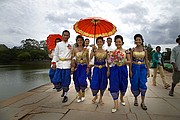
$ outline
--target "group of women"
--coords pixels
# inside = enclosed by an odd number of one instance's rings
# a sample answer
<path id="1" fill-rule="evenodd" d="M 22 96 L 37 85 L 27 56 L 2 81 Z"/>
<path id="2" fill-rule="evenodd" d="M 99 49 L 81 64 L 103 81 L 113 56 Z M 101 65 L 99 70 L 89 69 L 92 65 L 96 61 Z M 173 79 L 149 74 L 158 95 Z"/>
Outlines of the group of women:
<path id="1" fill-rule="evenodd" d="M 143 48 L 143 38 L 141 34 L 136 34 L 134 37 L 134 42 L 137 46 L 133 48 L 128 50 L 123 49 L 123 37 L 120 35 L 116 35 L 114 38 L 116 48 L 114 51 L 108 52 L 102 48 L 104 44 L 104 41 L 102 37 L 97 37 L 96 42 L 97 48 L 93 47 L 91 51 L 84 46 L 84 42 L 85 43 L 84 39 L 80 34 L 76 38 L 76 42 L 77 46 L 73 50 L 72 54 L 71 71 L 73 73 L 73 77 L 75 88 L 78 94 L 77 102 L 81 102 L 85 100 L 85 91 L 87 87 L 87 74 L 92 71 L 92 78 L 90 82 L 90 87 L 92 91 L 93 97 L 92 102 L 96 104 L 97 98 L 100 105 L 104 104 L 103 100 L 103 96 L 108 84 L 108 78 L 109 80 L 109 86 L 110 86 L 109 90 L 112 97 L 114 101 L 114 106 L 111 111 L 113 113 L 117 111 L 119 104 L 118 100 L 120 94 L 120 104 L 125 105 L 123 97 L 126 93 L 128 82 L 128 70 L 127 65 L 129 65 L 129 74 L 131 86 L 131 90 L 135 98 L 134 101 L 134 106 L 139 106 L 137 97 L 141 94 L 141 107 L 143 110 L 147 110 L 147 108 L 144 101 L 147 88 L 146 83 L 149 76 L 149 71 L 147 51 Z M 93 65 L 88 63 L 93 59 L 94 60 Z M 100 96 L 97 95 L 100 90 Z"/>

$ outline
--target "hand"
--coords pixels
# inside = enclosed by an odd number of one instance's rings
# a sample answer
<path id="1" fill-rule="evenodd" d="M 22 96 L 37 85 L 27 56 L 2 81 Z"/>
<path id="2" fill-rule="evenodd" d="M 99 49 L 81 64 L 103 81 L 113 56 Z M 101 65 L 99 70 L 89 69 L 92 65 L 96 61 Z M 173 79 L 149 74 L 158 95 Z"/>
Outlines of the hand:
<path id="1" fill-rule="evenodd" d="M 147 72 L 147 77 L 150 77 L 150 73 L 148 69 Z"/>
<path id="2" fill-rule="evenodd" d="M 89 72 L 89 67 L 87 67 L 86 72 L 87 75 Z"/>
<path id="3" fill-rule="evenodd" d="M 75 70 L 75 68 L 73 67 L 71 67 L 71 73 L 72 75 Z"/>
<path id="4" fill-rule="evenodd" d="M 174 71 L 178 71 L 178 69 L 175 63 L 174 65 L 173 63 L 173 67 Z"/>
<path id="5" fill-rule="evenodd" d="M 129 77 L 132 78 L 132 71 L 129 71 Z"/>
<path id="6" fill-rule="evenodd" d="M 178 68 L 176 67 L 175 66 L 174 71 L 178 71 Z"/>
<path id="7" fill-rule="evenodd" d="M 110 75 L 110 72 L 108 70 L 107 72 L 107 77 L 111 76 Z"/>
<path id="8" fill-rule="evenodd" d="M 57 69 L 56 68 L 56 64 L 53 64 L 52 67 L 53 70 Z"/>

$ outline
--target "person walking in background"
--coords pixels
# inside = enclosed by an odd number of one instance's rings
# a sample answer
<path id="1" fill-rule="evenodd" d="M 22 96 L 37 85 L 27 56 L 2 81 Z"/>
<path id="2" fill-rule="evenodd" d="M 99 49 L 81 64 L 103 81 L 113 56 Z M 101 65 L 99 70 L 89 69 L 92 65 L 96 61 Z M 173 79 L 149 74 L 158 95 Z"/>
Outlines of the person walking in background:
<path id="1" fill-rule="evenodd" d="M 147 88 L 146 84 L 147 80 L 147 76 L 148 77 L 150 76 L 149 72 L 148 59 L 147 49 L 146 51 L 144 47 L 143 46 L 143 38 L 141 34 L 136 34 L 134 37 L 134 41 L 136 45 L 136 47 L 134 48 L 132 48 L 131 55 L 131 61 L 132 63 L 129 68 L 129 74 L 131 85 L 131 90 L 135 98 L 134 102 L 134 106 L 138 106 L 138 102 L 137 98 L 141 92 L 141 98 L 142 102 L 141 103 L 141 107 L 143 110 L 147 110 L 147 106 L 145 104 L 145 96 Z"/>
<path id="2" fill-rule="evenodd" d="M 96 40 L 96 43 L 98 47 L 96 50 L 92 49 L 90 57 L 93 58 L 94 56 L 94 65 L 92 79 L 90 85 L 90 87 L 92 91 L 92 93 L 94 97 L 92 100 L 93 103 L 95 103 L 98 97 L 97 95 L 100 90 L 100 94 L 99 103 L 100 105 L 104 104 L 103 100 L 102 99 L 104 92 L 107 86 L 108 81 L 107 80 L 107 76 L 109 73 L 109 69 L 107 69 L 106 65 L 107 57 L 107 53 L 102 47 L 104 43 L 103 44 L 103 39 L 102 37 L 98 37 Z"/>
<path id="3" fill-rule="evenodd" d="M 85 99 L 85 90 L 87 87 L 87 80 L 86 82 L 88 71 L 90 69 L 87 68 L 89 64 L 89 55 L 88 48 L 87 50 L 84 46 L 84 38 L 80 35 L 79 34 L 76 38 L 77 47 L 73 50 L 73 54 L 72 58 L 73 56 L 72 64 L 74 64 L 74 66 L 71 67 L 74 67 L 75 65 L 76 63 L 76 68 L 71 71 L 74 71 L 73 76 L 74 83 L 77 94 L 78 92 L 77 102 L 80 103 L 78 102 L 83 102 Z"/>
<path id="4" fill-rule="evenodd" d="M 49 75 L 51 82 L 52 84 L 53 82 L 54 88 L 52 88 L 57 90 L 57 92 L 62 90 L 61 83 L 59 82 L 56 83 L 56 81 L 53 81 L 53 78 L 56 71 L 56 69 L 53 69 L 51 64 L 51 67 L 49 71 Z M 50 51 L 49 57 L 52 59 L 55 53 L 55 52 L 54 48 L 52 51 Z M 55 43 L 55 47 L 57 43 L 63 41 L 59 38 L 56 38 L 55 41 L 54 45 Z"/>
<path id="5" fill-rule="evenodd" d="M 107 41 L 107 45 L 105 49 L 108 53 L 109 52 L 115 50 L 115 48 L 113 48 L 112 43 L 112 38 L 110 37 L 108 37 L 106 43 Z"/>
<path id="6" fill-rule="evenodd" d="M 53 81 L 60 81 L 61 83 L 62 89 L 63 87 L 63 92 L 61 96 L 62 97 L 64 97 L 62 101 L 62 103 L 64 103 L 68 101 L 67 93 L 69 89 L 69 86 L 71 82 L 71 71 L 70 67 L 72 56 L 71 57 L 72 53 L 72 44 L 71 46 L 68 42 L 69 37 L 70 39 L 70 32 L 68 30 L 64 30 L 62 33 L 62 38 L 63 38 L 62 42 L 59 42 L 56 46 L 55 51 L 55 55 L 53 57 L 52 64 L 53 62 L 52 68 L 57 68 L 54 76 Z"/>
<path id="7" fill-rule="evenodd" d="M 153 63 L 151 68 L 153 68 L 153 85 L 156 86 L 156 81 L 157 71 L 161 72 L 160 73 L 161 78 L 165 89 L 166 89 L 171 86 L 167 83 L 167 82 L 165 78 L 163 67 L 164 66 L 164 62 L 162 54 L 160 51 L 161 51 L 161 47 L 159 46 L 156 47 L 156 52 L 153 53 L 152 57 L 152 61 Z"/>
<path id="8" fill-rule="evenodd" d="M 114 39 L 115 44 L 117 48 L 116 49 L 116 50 L 110 52 L 110 57 L 108 59 L 108 63 L 110 67 L 110 74 L 109 78 L 110 84 L 110 89 L 109 89 L 111 94 L 114 101 L 114 106 L 112 110 L 111 111 L 112 113 L 117 112 L 119 104 L 118 106 L 119 90 L 120 92 L 120 100 L 122 105 L 125 106 L 125 103 L 123 97 L 124 96 L 127 89 L 128 81 L 128 72 L 126 64 L 130 64 L 130 51 L 128 50 L 123 49 L 122 46 L 124 44 L 123 39 L 124 38 L 120 35 L 116 35 Z"/>
<path id="9" fill-rule="evenodd" d="M 174 89 L 176 85 L 176 84 L 180 82 L 180 34 L 176 40 L 176 43 L 177 41 L 178 45 L 172 49 L 170 61 L 172 63 L 173 67 L 172 83 L 172 84 L 171 88 L 169 92 L 169 96 L 173 96 L 174 94 Z"/>
<path id="10" fill-rule="evenodd" d="M 90 52 L 92 49 L 93 48 L 89 46 L 90 41 L 87 37 L 85 40 L 85 48 L 88 50 L 89 54 L 88 52 L 89 56 L 89 62 L 90 60 Z M 91 69 L 89 69 L 88 76 L 87 76 L 90 83 L 92 78 L 91 77 L 92 73 Z"/>
<path id="11" fill-rule="evenodd" d="M 115 50 L 115 48 L 113 48 L 112 43 L 112 38 L 110 37 L 108 37 L 106 43 L 107 41 L 107 46 L 105 48 L 106 51 L 109 57 L 110 53 L 111 52 Z M 110 88 L 107 89 L 110 90 Z M 109 80 L 109 77 L 108 78 Z M 108 81 L 108 83 L 109 83 L 109 82 Z M 109 86 L 109 85 L 108 84 L 108 86 Z"/>

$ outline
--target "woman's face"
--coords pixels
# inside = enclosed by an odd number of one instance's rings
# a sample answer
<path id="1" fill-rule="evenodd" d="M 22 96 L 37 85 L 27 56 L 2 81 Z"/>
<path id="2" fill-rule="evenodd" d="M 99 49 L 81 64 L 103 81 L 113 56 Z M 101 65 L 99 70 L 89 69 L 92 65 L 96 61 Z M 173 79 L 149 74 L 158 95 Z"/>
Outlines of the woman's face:
<path id="1" fill-rule="evenodd" d="M 142 45 L 142 39 L 140 37 L 136 37 L 135 42 L 135 43 L 137 46 Z"/>
<path id="2" fill-rule="evenodd" d="M 115 42 L 115 44 L 117 48 L 121 48 L 123 44 L 122 40 L 119 38 L 117 38 Z"/>
<path id="3" fill-rule="evenodd" d="M 97 44 L 98 47 L 102 47 L 104 43 L 102 39 L 98 39 L 96 44 Z"/>
<path id="4" fill-rule="evenodd" d="M 82 38 L 78 38 L 77 40 L 77 44 L 80 46 L 81 45 L 82 46 L 84 42 Z"/>

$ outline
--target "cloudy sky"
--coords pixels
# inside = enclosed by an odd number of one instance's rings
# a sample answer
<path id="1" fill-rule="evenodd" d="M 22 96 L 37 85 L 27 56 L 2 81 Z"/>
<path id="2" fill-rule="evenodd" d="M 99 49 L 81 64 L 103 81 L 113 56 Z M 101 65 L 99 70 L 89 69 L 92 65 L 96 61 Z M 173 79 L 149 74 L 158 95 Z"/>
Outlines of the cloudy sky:
<path id="1" fill-rule="evenodd" d="M 73 42 L 75 41 L 76 33 L 73 29 L 75 22 L 82 18 L 91 17 L 101 17 L 113 23 L 117 28 L 116 34 L 121 34 L 124 38 L 124 47 L 127 48 L 133 46 L 133 36 L 137 33 L 141 33 L 144 37 L 145 43 L 153 45 L 166 44 L 175 44 L 175 40 L 180 33 L 180 0 L 0 0 L 0 44 L 4 44 L 9 47 L 18 46 L 20 45 L 20 41 L 29 38 L 35 39 L 39 41 L 46 39 L 49 34 L 59 33 L 61 34 L 64 29 L 68 29 L 71 33 L 70 41 Z"/>

